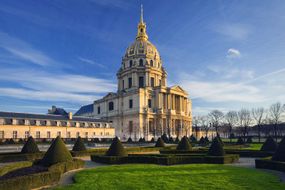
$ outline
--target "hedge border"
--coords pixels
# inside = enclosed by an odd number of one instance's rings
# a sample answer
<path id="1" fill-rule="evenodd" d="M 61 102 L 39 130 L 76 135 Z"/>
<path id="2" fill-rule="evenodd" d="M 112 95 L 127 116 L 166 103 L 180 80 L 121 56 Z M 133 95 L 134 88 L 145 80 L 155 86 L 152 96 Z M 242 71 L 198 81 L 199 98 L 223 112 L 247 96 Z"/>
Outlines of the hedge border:
<path id="1" fill-rule="evenodd" d="M 131 155 L 123 157 L 112 156 L 96 155 L 91 155 L 91 160 L 95 162 L 103 163 L 108 164 L 124 164 L 135 163 L 154 164 L 165 165 L 186 164 L 202 163 L 221 164 L 225 164 L 232 163 L 238 161 L 239 157 L 239 155 L 233 155 L 217 156 L 195 155 L 184 154 L 176 155 L 156 155 L 147 154 L 143 155 Z"/>
<path id="2" fill-rule="evenodd" d="M 0 181 L 0 188 L 1 190 L 22 189 L 31 189 L 40 187 L 45 186 L 49 186 L 58 183 L 62 174 L 68 171 L 75 169 L 82 168 L 84 165 L 84 161 L 77 159 L 72 160 L 74 161 L 68 162 L 64 162 L 55 164 L 49 167 L 47 172 L 43 172 L 29 175 L 16 177 L 11 179 L 8 179 Z"/>
<path id="3" fill-rule="evenodd" d="M 255 167 L 261 169 L 277 170 L 278 171 L 285 172 L 285 162 L 274 161 L 270 159 L 272 158 L 270 156 L 269 158 L 261 159 L 256 159 L 255 162 Z"/>
<path id="4" fill-rule="evenodd" d="M 0 176 L 2 176 L 6 174 L 7 173 L 11 172 L 11 171 L 26 167 L 29 167 L 33 165 L 33 162 L 29 161 L 25 161 L 21 162 L 17 162 L 8 164 L 1 167 L 0 168 Z"/>
<path id="5" fill-rule="evenodd" d="M 273 152 L 269 152 L 257 150 L 237 150 L 225 149 L 225 152 L 228 154 L 239 154 L 241 158 L 242 157 L 250 157 L 257 158 L 255 157 L 262 158 L 271 156 L 275 153 Z"/>
<path id="6" fill-rule="evenodd" d="M 40 159 L 44 156 L 44 152 L 35 153 L 25 154 L 24 154 L 20 152 L 13 152 L 11 153 L 1 153 L 0 156 L 0 163 L 10 162 L 27 161 L 33 161 L 39 159 Z"/>

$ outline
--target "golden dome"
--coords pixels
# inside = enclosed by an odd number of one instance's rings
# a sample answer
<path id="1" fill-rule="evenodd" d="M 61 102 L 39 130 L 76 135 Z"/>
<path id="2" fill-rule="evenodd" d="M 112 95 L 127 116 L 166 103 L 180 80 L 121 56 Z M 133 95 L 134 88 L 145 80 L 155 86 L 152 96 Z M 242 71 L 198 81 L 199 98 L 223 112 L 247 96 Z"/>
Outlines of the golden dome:
<path id="1" fill-rule="evenodd" d="M 140 21 L 138 25 L 138 30 L 135 42 L 130 45 L 127 49 L 125 54 L 125 58 L 142 57 L 140 56 L 144 57 L 144 56 L 151 59 L 160 61 L 160 56 L 158 51 L 156 47 L 149 41 L 148 40 L 148 36 L 146 32 L 146 25 L 143 21 L 143 11 L 141 7 L 141 14 Z"/>

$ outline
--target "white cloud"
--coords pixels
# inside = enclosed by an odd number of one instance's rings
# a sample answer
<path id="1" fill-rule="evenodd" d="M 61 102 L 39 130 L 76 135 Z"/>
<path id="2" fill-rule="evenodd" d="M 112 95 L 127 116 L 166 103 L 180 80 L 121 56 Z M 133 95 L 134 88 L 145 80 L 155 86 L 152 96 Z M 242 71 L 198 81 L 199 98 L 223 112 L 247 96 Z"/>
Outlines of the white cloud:
<path id="1" fill-rule="evenodd" d="M 95 65 L 105 69 L 107 68 L 105 65 L 101 64 L 89 59 L 81 57 L 78 57 L 78 58 L 81 62 L 86 63 L 91 65 Z"/>
<path id="2" fill-rule="evenodd" d="M 104 94 L 108 92 L 116 90 L 116 84 L 109 80 L 79 75 L 75 75 L 60 73 L 49 73 L 37 71 L 30 70 L 16 69 L 11 70 L 9 69 L 2 69 L 0 72 L 0 81 L 16 83 L 19 87 L 15 88 L 0 88 L 0 96 L 4 96 L 30 100 L 60 101 L 68 102 L 69 101 L 80 103 L 90 103 L 100 97 Z"/>
<path id="3" fill-rule="evenodd" d="M 251 32 L 251 27 L 248 25 L 237 23 L 219 23 L 217 24 L 216 24 L 211 27 L 214 31 L 218 33 L 226 36 L 232 39 L 239 40 L 243 40 L 247 39 L 249 35 Z"/>
<path id="4" fill-rule="evenodd" d="M 227 57 L 230 58 L 237 58 L 241 57 L 241 54 L 239 50 L 233 48 L 229 48 L 231 49 L 228 49 L 227 53 Z"/>
<path id="5" fill-rule="evenodd" d="M 44 66 L 52 64 L 58 64 L 57 62 L 42 52 L 34 48 L 29 44 L 19 39 L 12 37 L 6 33 L 0 32 L 0 48 L 2 48 L 7 51 L 13 55 L 17 58 L 28 61 L 31 63 L 39 65 Z"/>

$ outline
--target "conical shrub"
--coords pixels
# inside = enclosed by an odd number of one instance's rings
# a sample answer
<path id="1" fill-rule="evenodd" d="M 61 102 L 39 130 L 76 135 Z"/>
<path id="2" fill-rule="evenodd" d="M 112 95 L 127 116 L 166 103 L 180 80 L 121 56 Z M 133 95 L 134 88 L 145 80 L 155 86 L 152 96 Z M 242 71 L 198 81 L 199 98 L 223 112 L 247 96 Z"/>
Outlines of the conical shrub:
<path id="1" fill-rule="evenodd" d="M 131 137 L 129 137 L 127 141 L 127 143 L 132 143 L 133 141 Z"/>
<path id="2" fill-rule="evenodd" d="M 142 137 L 140 138 L 139 138 L 138 142 L 143 143 L 144 141 Z"/>
<path id="3" fill-rule="evenodd" d="M 187 151 L 191 151 L 192 149 L 192 147 L 187 137 L 185 136 L 184 136 L 179 143 L 176 149 L 179 150 Z"/>
<path id="4" fill-rule="evenodd" d="M 261 148 L 261 151 L 274 152 L 277 150 L 278 145 L 275 141 L 271 136 L 269 136 L 264 143 Z"/>
<path id="5" fill-rule="evenodd" d="M 277 149 L 272 158 L 272 160 L 276 161 L 285 162 L 285 135 L 279 144 Z"/>
<path id="6" fill-rule="evenodd" d="M 190 142 L 193 143 L 197 143 L 197 141 L 196 137 L 192 134 L 190 137 Z"/>
<path id="7" fill-rule="evenodd" d="M 169 140 L 166 134 L 164 133 L 161 137 L 162 140 L 166 143 L 170 142 L 169 141 Z"/>
<path id="8" fill-rule="evenodd" d="M 86 148 L 84 143 L 81 137 L 79 136 L 76 141 L 73 147 L 72 151 L 86 151 Z"/>
<path id="9" fill-rule="evenodd" d="M 164 141 L 160 138 L 158 138 L 156 143 L 155 146 L 156 147 L 165 147 L 165 145 Z"/>
<path id="10" fill-rule="evenodd" d="M 24 145 L 21 151 L 21 153 L 25 153 L 23 154 L 30 153 L 36 153 L 40 152 L 40 151 L 37 145 L 32 136 L 30 136 L 27 141 Z"/>
<path id="11" fill-rule="evenodd" d="M 153 136 L 150 142 L 153 143 L 155 142 L 155 140 Z"/>
<path id="12" fill-rule="evenodd" d="M 204 138 L 204 139 L 206 143 L 209 143 L 210 142 L 207 136 Z"/>
<path id="13" fill-rule="evenodd" d="M 211 156 L 224 156 L 225 154 L 225 150 L 224 152 L 223 145 L 222 146 L 221 141 L 217 138 L 219 137 L 215 137 L 213 140 L 208 152 L 208 155 Z"/>
<path id="14" fill-rule="evenodd" d="M 200 146 L 201 145 L 205 145 L 206 143 L 204 137 L 202 136 L 199 141 Z"/>
<path id="15" fill-rule="evenodd" d="M 239 137 L 236 143 L 238 145 L 243 145 L 244 143 L 244 141 L 242 137 Z"/>
<path id="16" fill-rule="evenodd" d="M 174 143 L 174 141 L 173 137 L 170 137 L 169 139 L 169 143 Z"/>
<path id="17" fill-rule="evenodd" d="M 127 153 L 124 147 L 118 137 L 115 137 L 112 142 L 112 143 L 109 148 L 107 152 L 106 153 L 107 156 L 127 156 Z"/>
<path id="18" fill-rule="evenodd" d="M 180 142 L 178 136 L 177 136 L 175 140 L 175 143 L 179 143 Z"/>
<path id="19" fill-rule="evenodd" d="M 219 134 L 220 133 L 217 133 L 217 137 L 219 141 L 220 141 L 223 146 L 224 146 L 224 143 L 221 138 Z"/>
<path id="20" fill-rule="evenodd" d="M 64 143 L 60 137 L 59 136 L 55 139 L 54 139 L 51 145 L 48 150 L 45 154 L 43 158 L 40 162 L 41 164 L 45 166 L 49 166 L 60 162 L 72 161 L 72 157 L 69 151 L 66 147 Z"/>
<path id="21" fill-rule="evenodd" d="M 252 137 L 248 137 L 246 143 L 252 143 L 253 141 L 252 142 Z"/>

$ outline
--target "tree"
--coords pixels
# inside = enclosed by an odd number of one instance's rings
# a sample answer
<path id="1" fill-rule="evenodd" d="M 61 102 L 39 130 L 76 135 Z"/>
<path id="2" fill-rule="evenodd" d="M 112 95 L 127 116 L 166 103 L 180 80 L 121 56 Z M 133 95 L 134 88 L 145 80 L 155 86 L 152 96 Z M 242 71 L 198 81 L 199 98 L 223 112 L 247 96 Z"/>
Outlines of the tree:
<path id="1" fill-rule="evenodd" d="M 243 130 L 244 141 L 246 140 L 246 136 L 248 133 L 248 127 L 249 127 L 252 120 L 251 117 L 250 111 L 246 109 L 244 109 L 244 108 L 240 110 L 237 114 L 238 114 L 238 118 L 240 126 L 244 129 Z"/>
<path id="2" fill-rule="evenodd" d="M 236 111 L 230 111 L 225 115 L 225 119 L 227 123 L 229 128 L 230 142 L 232 142 L 232 137 L 231 139 L 232 135 L 231 137 L 233 127 L 237 124 L 238 120 L 238 115 Z"/>
<path id="3" fill-rule="evenodd" d="M 280 122 L 280 118 L 282 114 L 284 111 L 285 107 L 284 105 L 282 106 L 280 102 L 278 102 L 276 103 L 271 105 L 269 110 L 269 114 L 270 118 L 273 122 L 274 126 L 274 135 L 276 139 L 277 142 L 277 129 L 278 125 Z"/>
<path id="4" fill-rule="evenodd" d="M 261 126 L 264 120 L 264 113 L 265 111 L 263 107 L 259 107 L 261 108 L 253 108 L 252 111 L 252 116 L 255 121 L 258 128 L 258 134 L 259 144 L 261 140 Z"/>
<path id="5" fill-rule="evenodd" d="M 198 130 L 200 122 L 200 116 L 194 116 L 192 121 L 193 127 L 194 125 L 196 135 L 195 135 L 197 138 L 198 134 Z"/>
<path id="6" fill-rule="evenodd" d="M 200 120 L 201 120 L 201 127 L 204 132 L 205 130 L 205 134 L 207 138 L 208 136 L 208 132 L 211 128 L 210 120 L 209 116 L 202 116 Z"/>
<path id="7" fill-rule="evenodd" d="M 218 133 L 218 129 L 221 125 L 222 121 L 224 117 L 224 116 L 223 112 L 222 112 L 218 110 L 214 110 L 210 112 L 209 115 L 210 118 L 212 123 L 212 125 L 215 129 L 217 135 Z"/>

